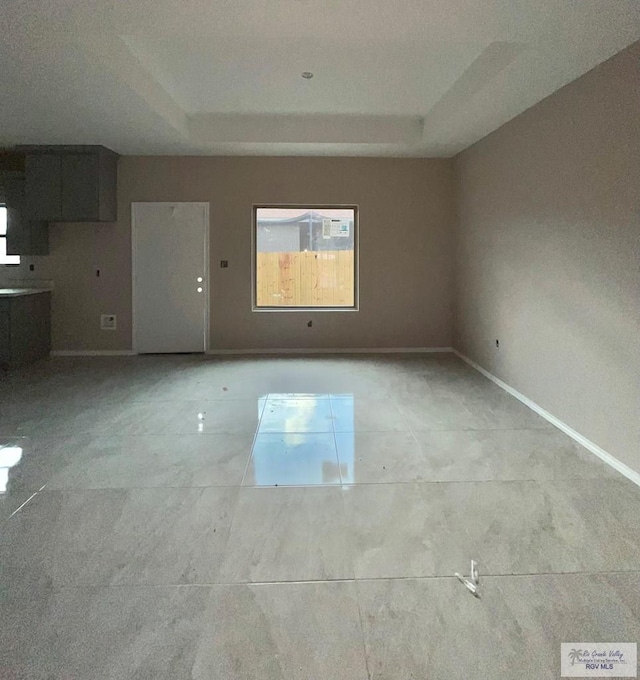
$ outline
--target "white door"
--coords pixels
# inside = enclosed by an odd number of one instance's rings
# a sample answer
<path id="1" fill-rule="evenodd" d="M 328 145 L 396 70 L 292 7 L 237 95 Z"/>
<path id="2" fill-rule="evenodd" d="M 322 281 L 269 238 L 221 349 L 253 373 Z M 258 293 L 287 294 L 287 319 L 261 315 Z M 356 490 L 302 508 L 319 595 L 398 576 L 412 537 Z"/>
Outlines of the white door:
<path id="1" fill-rule="evenodd" d="M 133 349 L 140 353 L 205 352 L 206 346 L 208 311 L 208 261 L 209 203 L 132 203 L 133 329 Z"/>

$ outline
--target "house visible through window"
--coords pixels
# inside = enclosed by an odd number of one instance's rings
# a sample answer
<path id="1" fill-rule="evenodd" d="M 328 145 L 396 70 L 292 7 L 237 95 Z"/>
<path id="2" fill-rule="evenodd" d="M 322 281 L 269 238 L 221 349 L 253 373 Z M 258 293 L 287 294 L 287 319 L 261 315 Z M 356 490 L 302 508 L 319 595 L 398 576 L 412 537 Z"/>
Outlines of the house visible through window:
<path id="1" fill-rule="evenodd" d="M 7 241 L 6 236 L 7 232 L 8 214 L 7 207 L 3 205 L 0 205 L 0 265 L 4 264 L 7 265 L 16 265 L 20 264 L 20 255 L 7 255 Z"/>
<path id="2" fill-rule="evenodd" d="M 357 209 L 353 207 L 334 206 L 268 207 L 255 207 L 254 218 L 254 268 L 255 276 L 254 305 L 256 309 L 281 308 L 322 308 L 355 309 L 357 296 Z"/>

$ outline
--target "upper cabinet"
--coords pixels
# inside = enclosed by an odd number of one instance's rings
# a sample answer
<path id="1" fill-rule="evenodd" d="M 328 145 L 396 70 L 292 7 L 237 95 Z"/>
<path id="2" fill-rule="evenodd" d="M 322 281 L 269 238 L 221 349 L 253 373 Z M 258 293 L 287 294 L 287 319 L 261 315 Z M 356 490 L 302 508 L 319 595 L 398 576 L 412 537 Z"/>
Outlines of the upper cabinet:
<path id="1" fill-rule="evenodd" d="M 49 254 L 48 226 L 46 222 L 25 219 L 25 182 L 23 174 L 13 173 L 0 174 L 0 202 L 6 203 L 7 211 L 7 228 L 6 243 L 8 255 L 45 255 Z"/>
<path id="2" fill-rule="evenodd" d="M 46 147 L 22 147 L 26 154 L 25 163 L 25 215 L 27 219 L 54 222 L 112 222 L 117 220 L 117 154 L 102 146 L 50 146 Z"/>
<path id="3" fill-rule="evenodd" d="M 24 218 L 30 220 L 40 220 L 61 221 L 62 217 L 61 204 L 61 156 L 56 154 L 40 154 L 36 153 L 27 155 L 25 161 L 25 196 L 29 198 L 24 203 Z"/>
<path id="4" fill-rule="evenodd" d="M 6 250 L 8 255 L 45 255 L 49 253 L 48 224 L 42 221 L 28 220 L 25 215 L 25 176 L 24 172 L 25 160 L 24 154 L 20 154 L 10 151 L 1 151 L 0 156 L 0 202 L 6 206 L 7 212 Z"/>

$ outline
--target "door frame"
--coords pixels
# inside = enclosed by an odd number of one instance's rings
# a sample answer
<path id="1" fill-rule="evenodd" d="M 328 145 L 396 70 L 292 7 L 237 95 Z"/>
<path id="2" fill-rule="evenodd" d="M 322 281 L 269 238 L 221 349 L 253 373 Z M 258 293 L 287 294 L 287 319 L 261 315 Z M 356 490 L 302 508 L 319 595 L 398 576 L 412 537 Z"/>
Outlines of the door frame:
<path id="1" fill-rule="evenodd" d="M 135 354 L 139 353 L 137 347 L 135 290 L 136 272 L 136 223 L 135 219 L 136 213 L 135 209 L 137 205 L 150 204 L 164 206 L 173 206 L 181 204 L 197 205 L 204 208 L 205 232 L 204 270 L 203 274 L 205 295 L 204 326 L 204 344 L 203 355 L 210 350 L 210 303 L 211 299 L 210 280 L 210 203 L 194 201 L 131 201 L 131 208 L 131 334 L 132 349 Z"/>

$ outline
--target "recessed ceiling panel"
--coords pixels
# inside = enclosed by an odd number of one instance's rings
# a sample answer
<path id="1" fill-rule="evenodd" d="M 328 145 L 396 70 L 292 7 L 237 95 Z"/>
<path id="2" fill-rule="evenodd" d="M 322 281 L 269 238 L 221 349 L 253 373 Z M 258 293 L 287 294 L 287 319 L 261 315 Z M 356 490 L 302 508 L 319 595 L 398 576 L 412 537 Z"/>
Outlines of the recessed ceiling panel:
<path id="1" fill-rule="evenodd" d="M 131 0 L 57 0 L 54 4 L 23 0 L 6 3 L 0 16 L 0 87 L 5 94 L 0 111 L 0 142 L 5 145 L 17 143 L 103 143 L 121 153 L 175 154 L 180 153 L 451 156 L 640 38 L 640 3 L 633 0 L 583 0 L 576 2 L 513 0 L 397 0 L 224 0 Z M 225 115 L 255 122 L 252 129 L 237 130 L 218 124 Z"/>

